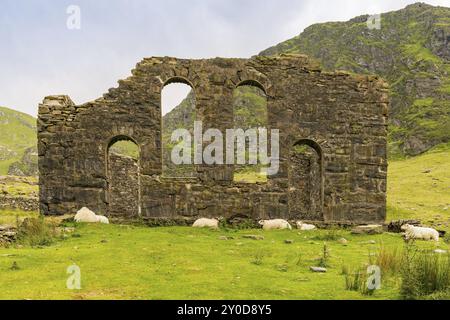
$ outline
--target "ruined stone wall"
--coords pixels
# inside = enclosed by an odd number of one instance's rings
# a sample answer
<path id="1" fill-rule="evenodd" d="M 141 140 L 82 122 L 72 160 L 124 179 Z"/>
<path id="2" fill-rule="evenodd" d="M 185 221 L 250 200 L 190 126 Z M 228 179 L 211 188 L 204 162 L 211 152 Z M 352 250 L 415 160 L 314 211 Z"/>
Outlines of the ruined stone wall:
<path id="1" fill-rule="evenodd" d="M 289 193 L 297 184 L 295 176 L 290 170 L 291 165 L 290 154 L 295 144 L 304 143 L 316 150 L 318 166 L 312 166 L 314 190 L 315 215 L 326 221 L 379 222 L 384 220 L 386 208 L 386 147 L 388 98 L 386 84 L 376 77 L 323 72 L 305 56 L 287 55 L 276 57 L 257 57 L 250 59 L 230 59 L 186 60 L 171 58 L 147 58 L 138 64 L 129 78 L 119 81 L 119 85 L 97 100 L 77 106 L 66 96 L 47 96 L 39 107 L 38 138 L 40 180 L 40 209 L 45 214 L 55 215 L 75 212 L 85 205 L 100 214 L 121 215 L 123 219 L 138 217 L 142 219 L 164 218 L 169 219 L 222 216 L 226 217 L 241 216 L 255 219 L 272 217 L 289 218 L 303 218 Z M 233 90 L 240 85 L 249 84 L 260 87 L 267 94 L 268 121 L 269 129 L 280 129 L 280 172 L 269 178 L 267 183 L 249 184 L 233 182 L 233 167 L 229 165 L 196 165 L 196 177 L 187 179 L 165 178 L 161 176 L 161 89 L 171 82 L 182 82 L 192 86 L 196 97 L 197 119 L 202 120 L 204 129 L 215 128 L 222 130 L 233 128 Z M 139 202 L 140 212 L 132 214 L 117 207 L 110 198 L 111 194 L 107 164 L 109 146 L 121 139 L 133 140 L 140 148 L 139 171 Z"/>
<path id="2" fill-rule="evenodd" d="M 139 169 L 137 161 L 130 157 L 119 155 L 114 153 L 110 153 L 108 161 L 108 183 L 107 202 L 109 209 L 108 213 L 110 217 L 123 216 L 131 218 L 138 218 L 140 210 L 140 196 L 139 192 L 140 188 Z"/>

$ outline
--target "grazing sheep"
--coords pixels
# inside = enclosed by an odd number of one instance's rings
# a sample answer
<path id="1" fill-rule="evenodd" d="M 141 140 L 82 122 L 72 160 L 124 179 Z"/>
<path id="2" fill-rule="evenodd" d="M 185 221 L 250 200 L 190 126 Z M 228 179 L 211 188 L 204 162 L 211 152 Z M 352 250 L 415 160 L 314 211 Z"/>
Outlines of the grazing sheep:
<path id="1" fill-rule="evenodd" d="M 78 222 L 94 223 L 98 222 L 98 219 L 96 214 L 92 211 L 85 207 L 84 207 L 78 211 L 74 218 L 75 221 Z"/>
<path id="2" fill-rule="evenodd" d="M 101 216 L 97 215 L 98 221 L 99 222 L 105 224 L 109 224 L 109 219 L 107 217 L 103 216 Z"/>
<path id="3" fill-rule="evenodd" d="M 296 224 L 298 229 L 301 230 L 312 230 L 316 229 L 316 226 L 315 225 L 303 223 L 302 221 L 297 221 Z"/>
<path id="4" fill-rule="evenodd" d="M 292 229 L 291 225 L 285 220 L 281 219 L 275 219 L 271 220 L 260 220 L 259 223 L 263 228 L 264 230 L 281 229 Z"/>
<path id="5" fill-rule="evenodd" d="M 418 227 L 407 224 L 406 224 L 401 227 L 401 229 L 405 231 L 405 240 L 415 239 L 430 240 L 439 241 L 439 232 L 432 228 Z"/>
<path id="6" fill-rule="evenodd" d="M 218 229 L 219 225 L 219 220 L 217 219 L 201 218 L 199 219 L 198 219 L 193 223 L 192 227 L 201 228 L 207 227 L 211 228 Z"/>

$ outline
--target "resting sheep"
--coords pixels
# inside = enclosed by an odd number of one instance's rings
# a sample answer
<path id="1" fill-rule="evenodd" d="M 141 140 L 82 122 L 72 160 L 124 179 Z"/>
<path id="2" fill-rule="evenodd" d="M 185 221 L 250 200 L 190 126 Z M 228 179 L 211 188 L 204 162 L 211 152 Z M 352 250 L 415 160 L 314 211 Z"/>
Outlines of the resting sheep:
<path id="1" fill-rule="evenodd" d="M 281 219 L 275 219 L 271 220 L 260 220 L 259 223 L 263 228 L 264 230 L 283 229 L 292 229 L 291 225 L 285 220 Z"/>
<path id="2" fill-rule="evenodd" d="M 298 229 L 301 230 L 312 230 L 316 229 L 316 226 L 315 225 L 303 223 L 302 221 L 297 221 L 296 224 Z"/>
<path id="3" fill-rule="evenodd" d="M 85 207 L 84 207 L 78 211 L 74 218 L 75 222 L 94 223 L 99 223 L 109 224 L 109 220 L 105 216 L 101 216 L 97 215 L 92 211 Z"/>
<path id="4" fill-rule="evenodd" d="M 98 222 L 105 224 L 109 224 L 109 219 L 107 217 L 103 216 L 101 216 L 97 215 Z"/>
<path id="5" fill-rule="evenodd" d="M 202 228 L 207 227 L 211 228 L 218 229 L 219 225 L 219 221 L 218 219 L 200 218 L 195 221 L 192 226 L 198 228 Z"/>
<path id="6" fill-rule="evenodd" d="M 405 240 L 415 239 L 430 240 L 439 241 L 439 232 L 432 228 L 418 227 L 407 224 L 406 224 L 401 227 L 401 229 L 405 231 Z"/>
<path id="7" fill-rule="evenodd" d="M 94 223 L 98 222 L 98 219 L 96 214 L 92 211 L 85 207 L 84 207 L 78 211 L 74 218 L 75 221 L 78 222 Z"/>

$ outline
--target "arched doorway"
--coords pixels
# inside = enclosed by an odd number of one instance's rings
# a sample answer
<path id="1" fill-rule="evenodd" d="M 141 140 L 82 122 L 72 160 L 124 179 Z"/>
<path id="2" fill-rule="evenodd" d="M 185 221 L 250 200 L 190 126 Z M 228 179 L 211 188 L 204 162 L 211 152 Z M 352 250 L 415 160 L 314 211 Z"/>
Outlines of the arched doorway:
<path id="1" fill-rule="evenodd" d="M 127 136 L 119 136 L 112 139 L 108 145 L 107 156 L 107 180 L 108 178 L 107 195 L 108 215 L 112 217 L 125 217 L 130 218 L 135 217 L 139 217 L 141 213 L 140 175 L 140 166 L 139 162 L 140 156 L 140 151 L 136 142 Z"/>
<path id="2" fill-rule="evenodd" d="M 316 221 L 323 220 L 323 179 L 322 152 L 319 145 L 315 142 L 311 140 L 299 140 L 291 149 L 289 160 L 289 204 L 291 217 L 300 219 Z"/>

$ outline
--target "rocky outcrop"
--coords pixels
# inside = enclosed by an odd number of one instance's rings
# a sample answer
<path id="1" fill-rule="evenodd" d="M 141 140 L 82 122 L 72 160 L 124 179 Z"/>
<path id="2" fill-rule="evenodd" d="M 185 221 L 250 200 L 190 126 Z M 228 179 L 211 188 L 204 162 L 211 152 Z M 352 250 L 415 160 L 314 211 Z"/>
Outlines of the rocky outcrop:
<path id="1" fill-rule="evenodd" d="M 0 247 L 9 245 L 15 241 L 17 236 L 17 232 L 16 228 L 13 227 L 8 225 L 0 225 Z"/>
<path id="2" fill-rule="evenodd" d="M 366 23 L 368 15 L 361 16 L 345 22 L 332 22 L 315 24 L 305 29 L 300 35 L 261 52 L 265 56 L 275 55 L 283 53 L 302 53 L 318 60 L 326 70 L 343 70 L 363 74 L 376 74 L 387 80 L 390 85 L 392 101 L 390 111 L 390 153 L 394 156 L 399 153 L 414 155 L 424 152 L 441 142 L 450 142 L 450 7 L 436 7 L 423 3 L 415 3 L 401 10 L 381 14 L 380 29 L 369 29 Z"/>
<path id="3" fill-rule="evenodd" d="M 38 169 L 37 160 L 38 156 L 37 151 L 37 147 L 31 147 L 25 150 L 21 160 L 11 164 L 8 170 L 8 175 L 15 176 L 38 176 Z"/>
<path id="4" fill-rule="evenodd" d="M 38 211 L 39 209 L 38 191 L 37 180 L 31 177 L 2 176 L 0 177 L 0 209 L 16 209 L 24 211 Z"/>

